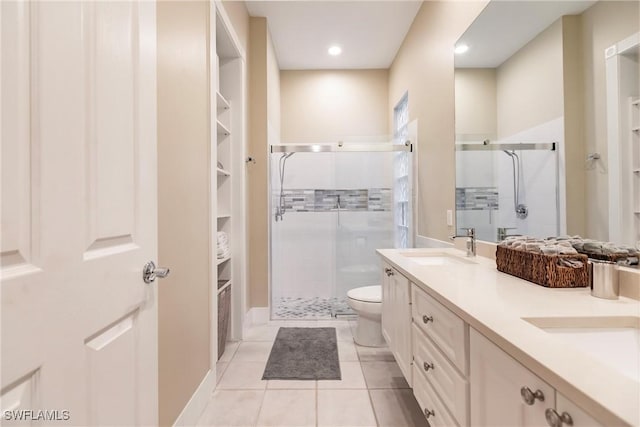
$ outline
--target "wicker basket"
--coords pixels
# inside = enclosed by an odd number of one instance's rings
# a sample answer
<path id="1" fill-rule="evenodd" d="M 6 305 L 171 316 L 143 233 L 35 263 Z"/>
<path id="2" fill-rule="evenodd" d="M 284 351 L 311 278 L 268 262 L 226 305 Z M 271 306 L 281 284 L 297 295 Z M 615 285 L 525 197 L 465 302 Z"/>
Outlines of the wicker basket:
<path id="1" fill-rule="evenodd" d="M 231 284 L 218 294 L 218 361 L 224 353 L 227 339 L 227 332 L 229 327 L 231 306 Z"/>
<path id="2" fill-rule="evenodd" d="M 497 269 L 502 272 L 521 278 L 546 287 L 559 288 L 587 287 L 589 284 L 588 259 L 586 255 L 579 254 L 571 255 L 547 255 L 539 253 L 535 253 L 498 246 L 496 252 L 496 259 Z M 581 260 L 584 266 L 576 268 L 559 265 L 559 259 Z"/>

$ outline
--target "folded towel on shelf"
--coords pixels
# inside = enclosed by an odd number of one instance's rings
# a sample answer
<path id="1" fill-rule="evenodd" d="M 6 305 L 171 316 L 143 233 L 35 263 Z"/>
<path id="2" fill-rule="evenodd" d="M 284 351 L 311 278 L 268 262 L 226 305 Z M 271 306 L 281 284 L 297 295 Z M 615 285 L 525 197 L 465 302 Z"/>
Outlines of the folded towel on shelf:
<path id="1" fill-rule="evenodd" d="M 229 257 L 231 253 L 229 246 L 229 241 L 227 233 L 221 231 L 217 233 L 217 259 L 223 259 Z"/>

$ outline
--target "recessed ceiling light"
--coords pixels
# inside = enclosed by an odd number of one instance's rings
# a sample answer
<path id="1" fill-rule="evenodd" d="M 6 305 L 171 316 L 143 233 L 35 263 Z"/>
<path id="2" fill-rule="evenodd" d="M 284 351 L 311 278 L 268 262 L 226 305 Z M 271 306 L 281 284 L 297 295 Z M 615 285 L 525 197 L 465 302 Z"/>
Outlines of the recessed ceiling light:
<path id="1" fill-rule="evenodd" d="M 461 54 L 466 52 L 469 50 L 469 46 L 465 44 L 460 44 L 455 47 L 454 52 L 457 54 Z"/>
<path id="2" fill-rule="evenodd" d="M 336 56 L 341 54 L 342 52 L 342 50 L 340 46 L 334 45 L 335 46 L 331 46 L 328 50 L 328 53 L 333 56 Z"/>

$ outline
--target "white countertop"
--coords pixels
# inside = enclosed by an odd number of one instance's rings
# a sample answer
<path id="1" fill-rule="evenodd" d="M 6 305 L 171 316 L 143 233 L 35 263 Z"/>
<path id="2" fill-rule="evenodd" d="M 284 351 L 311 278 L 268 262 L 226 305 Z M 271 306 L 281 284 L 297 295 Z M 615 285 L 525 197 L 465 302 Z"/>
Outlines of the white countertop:
<path id="1" fill-rule="evenodd" d="M 557 289 L 546 288 L 498 271 L 494 260 L 481 257 L 470 258 L 476 264 L 465 264 L 434 266 L 419 265 L 400 253 L 408 251 L 444 253 L 464 257 L 465 253 L 456 249 L 382 249 L 377 251 L 386 260 L 417 285 L 557 390 L 607 426 L 624 424 L 640 426 L 640 379 L 635 381 L 576 348 L 566 344 L 556 337 L 521 319 L 536 317 L 579 317 L 640 316 L 640 301 L 622 297 L 617 300 L 604 300 L 590 296 L 590 288 Z"/>

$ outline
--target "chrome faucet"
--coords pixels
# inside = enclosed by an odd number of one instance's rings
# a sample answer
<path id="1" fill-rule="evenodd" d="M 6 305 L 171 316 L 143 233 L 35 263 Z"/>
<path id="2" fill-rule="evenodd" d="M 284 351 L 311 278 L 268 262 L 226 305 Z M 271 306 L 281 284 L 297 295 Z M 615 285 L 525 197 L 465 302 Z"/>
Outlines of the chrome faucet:
<path id="1" fill-rule="evenodd" d="M 506 239 L 505 238 L 513 236 L 520 236 L 520 234 L 508 234 L 508 230 L 518 229 L 516 228 L 518 227 L 498 227 L 497 230 L 497 238 L 498 242 L 499 242 Z"/>
<path id="2" fill-rule="evenodd" d="M 465 228 L 467 234 L 463 235 L 458 235 L 450 236 L 450 239 L 453 240 L 457 238 L 464 237 L 468 239 L 466 243 L 467 255 L 469 257 L 476 256 L 476 247 L 475 228 Z"/>

